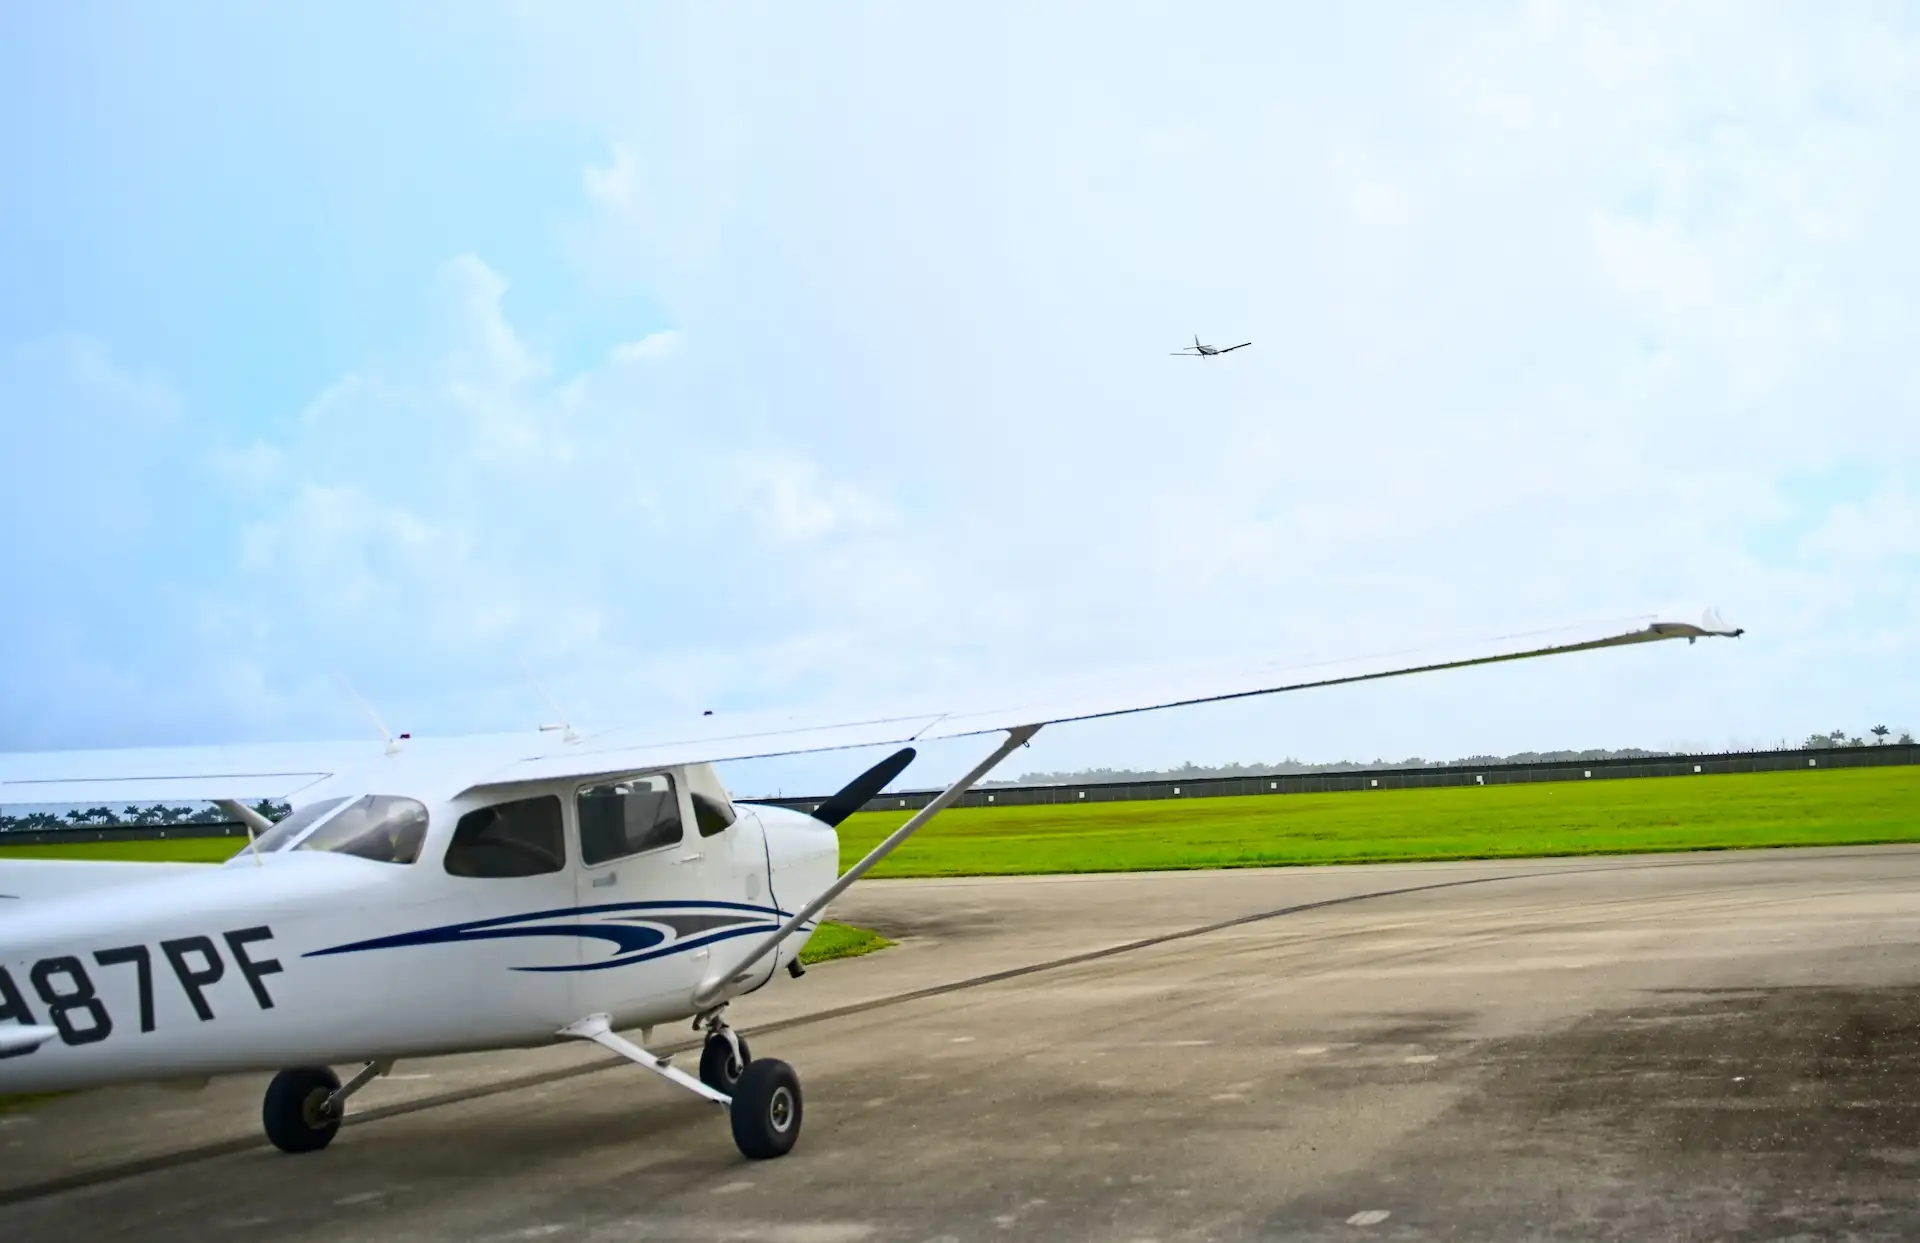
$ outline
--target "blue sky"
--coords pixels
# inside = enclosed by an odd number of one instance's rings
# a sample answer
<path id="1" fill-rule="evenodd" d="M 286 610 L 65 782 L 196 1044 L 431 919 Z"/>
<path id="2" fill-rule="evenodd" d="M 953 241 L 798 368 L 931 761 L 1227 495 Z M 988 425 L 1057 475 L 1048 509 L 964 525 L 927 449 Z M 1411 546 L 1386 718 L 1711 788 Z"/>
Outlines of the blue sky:
<path id="1" fill-rule="evenodd" d="M 1920 729 L 1920 383 L 1911 360 L 1920 278 L 1920 26 L 1914 6 L 1476 4 L 1346 16 L 1303 5 L 1069 6 L 351 4 L 150 6 L 10 5 L 0 16 L 0 249 L 1 582 L 0 748 L 348 736 L 368 728 L 343 678 L 399 730 L 519 729 L 551 715 L 521 671 L 532 668 L 577 720 L 607 723 L 881 696 L 927 699 L 1149 664 L 1363 653 L 1411 641 L 1708 602 L 1751 630 L 1740 642 L 1478 672 L 1045 734 L 1011 769 L 1436 755 L 1555 746 L 1735 745 L 1877 723 Z M 743 772 L 743 785 L 828 786 L 852 759 Z M 1168 358 L 1192 334 L 1257 343 L 1222 361 Z M 943 750 L 915 772 L 930 780 L 965 761 Z"/>

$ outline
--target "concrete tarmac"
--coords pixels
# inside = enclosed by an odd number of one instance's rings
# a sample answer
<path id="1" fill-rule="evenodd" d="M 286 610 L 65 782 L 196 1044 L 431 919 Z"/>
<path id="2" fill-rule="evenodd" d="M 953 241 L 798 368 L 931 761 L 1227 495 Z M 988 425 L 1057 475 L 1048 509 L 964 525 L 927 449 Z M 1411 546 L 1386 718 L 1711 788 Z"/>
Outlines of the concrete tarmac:
<path id="1" fill-rule="evenodd" d="M 751 1164 L 736 1153 L 723 1112 L 587 1045 L 405 1064 L 364 1092 L 331 1148 L 302 1158 L 275 1153 L 257 1133 L 262 1076 L 216 1082 L 196 1094 L 153 1088 L 91 1092 L 0 1115 L 0 1237 L 9 1241 L 130 1239 L 719 1241 L 1226 1240 L 1915 1239 L 1920 1228 L 1920 850 L 1894 847 L 1570 860 L 857 884 L 834 915 L 897 936 L 899 947 L 779 980 L 732 1011 L 757 1053 L 793 1062 L 805 1085 L 804 1135 L 788 1158 Z M 655 1033 L 658 1047 L 689 1047 L 686 1029 Z"/>

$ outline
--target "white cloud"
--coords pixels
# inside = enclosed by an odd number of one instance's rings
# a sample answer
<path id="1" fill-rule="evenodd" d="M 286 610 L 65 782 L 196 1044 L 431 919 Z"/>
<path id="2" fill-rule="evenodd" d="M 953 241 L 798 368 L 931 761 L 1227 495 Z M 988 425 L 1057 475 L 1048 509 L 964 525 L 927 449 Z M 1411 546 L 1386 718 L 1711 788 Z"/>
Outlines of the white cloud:
<path id="1" fill-rule="evenodd" d="M 685 350 L 684 338 L 675 330 L 663 330 L 649 334 L 638 340 L 616 346 L 609 352 L 609 361 L 614 364 L 642 364 L 675 358 Z"/>
<path id="2" fill-rule="evenodd" d="M 76 388 L 99 400 L 102 406 L 136 418 L 162 423 L 175 421 L 183 411 L 180 396 L 164 379 L 152 374 L 136 373 L 113 359 L 103 342 L 82 333 L 56 334 L 18 344 L 10 350 L 15 367 L 52 370 Z M 60 418 L 65 412 L 57 410 L 16 410 L 16 414 L 27 417 Z"/>
<path id="3" fill-rule="evenodd" d="M 208 463 L 213 472 L 230 486 L 246 492 L 270 488 L 278 483 L 286 468 L 285 455 L 278 446 L 261 440 L 255 440 L 243 445 L 217 444 L 208 454 Z"/>
<path id="4" fill-rule="evenodd" d="M 810 461 L 789 457 L 759 458 L 742 461 L 737 469 L 773 537 L 783 544 L 811 543 L 838 532 L 869 531 L 884 525 L 890 516 L 886 505 L 857 487 L 823 480 L 817 467 Z"/>
<path id="5" fill-rule="evenodd" d="M 627 144 L 615 143 L 611 148 L 609 163 L 605 165 L 587 165 L 582 174 L 583 187 L 588 198 L 603 209 L 618 212 L 630 211 L 634 205 L 638 172 L 633 151 Z"/>
<path id="6" fill-rule="evenodd" d="M 439 275 L 440 306 L 448 348 L 441 364 L 455 381 L 511 387 L 540 378 L 548 372 L 549 363 L 528 346 L 508 322 L 503 305 L 508 286 L 505 279 L 474 254 L 461 254 L 443 265 Z"/>

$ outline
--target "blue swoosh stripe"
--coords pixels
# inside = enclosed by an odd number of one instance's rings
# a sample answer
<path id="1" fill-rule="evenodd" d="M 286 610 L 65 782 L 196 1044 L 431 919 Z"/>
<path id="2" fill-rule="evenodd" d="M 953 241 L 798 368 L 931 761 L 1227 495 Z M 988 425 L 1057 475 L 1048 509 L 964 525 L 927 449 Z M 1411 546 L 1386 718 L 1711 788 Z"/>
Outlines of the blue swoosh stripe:
<path id="1" fill-rule="evenodd" d="M 559 935 L 603 939 L 614 943 L 617 954 L 645 950 L 665 940 L 667 935 L 654 928 L 623 924 L 606 923 L 582 925 L 537 925 L 481 928 L 470 925 L 454 925 L 386 936 L 310 952 L 304 958 L 373 950 L 455 942 Z"/>
<path id="2" fill-rule="evenodd" d="M 600 962 L 511 968 L 515 970 L 544 973 L 600 970 L 661 958 L 743 935 L 774 932 L 790 915 L 779 908 L 755 904 L 703 900 L 612 903 L 536 912 L 447 925 L 353 942 L 304 953 L 307 958 L 375 950 L 482 940 L 552 936 L 593 938 L 613 942 L 613 955 Z M 536 920 L 618 912 L 685 910 L 690 909 L 750 912 L 767 919 L 662 946 L 668 937 L 656 928 L 621 921 L 556 924 L 531 923 Z M 811 932 L 818 921 L 810 921 L 796 931 Z"/>
<path id="3" fill-rule="evenodd" d="M 713 933 L 697 939 L 676 943 L 653 951 L 630 956 L 618 956 L 597 963 L 567 964 L 539 967 L 517 967 L 512 970 L 542 973 L 582 972 L 604 970 L 667 957 L 744 935 L 769 934 L 777 930 L 778 925 L 769 923 L 763 925 L 745 926 Z M 811 932 L 814 925 L 812 921 L 796 930 L 796 934 Z"/>
<path id="4" fill-rule="evenodd" d="M 479 928 L 543 918 L 574 917 L 620 911 L 704 909 L 748 912 L 776 917 L 784 921 L 794 913 L 779 908 L 758 904 L 703 900 L 685 901 L 654 900 L 641 902 L 614 903 L 558 908 L 474 921 L 458 926 Z"/>

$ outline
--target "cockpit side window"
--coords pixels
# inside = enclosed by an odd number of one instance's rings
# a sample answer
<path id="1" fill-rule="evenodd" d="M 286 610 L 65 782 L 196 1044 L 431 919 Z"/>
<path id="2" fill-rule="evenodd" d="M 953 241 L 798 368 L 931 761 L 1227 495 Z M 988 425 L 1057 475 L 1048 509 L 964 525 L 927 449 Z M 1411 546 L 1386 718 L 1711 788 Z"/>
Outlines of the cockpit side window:
<path id="1" fill-rule="evenodd" d="M 368 795 L 346 806 L 292 848 L 346 854 L 386 863 L 411 864 L 417 859 L 428 829 L 428 814 L 424 804 L 407 797 Z"/>
<path id="2" fill-rule="evenodd" d="M 583 863 L 592 865 L 678 843 L 682 837 L 681 816 L 674 782 L 668 774 L 658 773 L 585 789 L 578 794 L 576 803 Z"/>
<path id="3" fill-rule="evenodd" d="M 566 854 L 562 807 L 559 796 L 547 795 L 498 804 L 472 811 L 460 818 L 445 856 L 444 867 L 452 875 L 477 878 L 515 878 L 555 873 L 564 869 Z"/>
<path id="4" fill-rule="evenodd" d="M 693 791 L 690 796 L 694 811 L 697 828 L 702 837 L 711 837 L 724 832 L 733 822 L 735 815 L 730 805 L 723 805 L 701 791 Z"/>
<path id="5" fill-rule="evenodd" d="M 697 827 L 702 837 L 713 837 L 725 832 L 734 822 L 737 815 L 726 790 L 713 766 L 706 763 L 687 765 L 684 772 Z"/>

